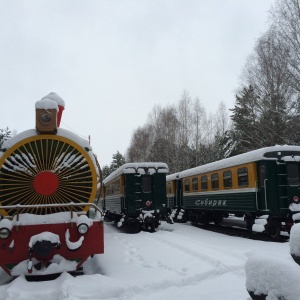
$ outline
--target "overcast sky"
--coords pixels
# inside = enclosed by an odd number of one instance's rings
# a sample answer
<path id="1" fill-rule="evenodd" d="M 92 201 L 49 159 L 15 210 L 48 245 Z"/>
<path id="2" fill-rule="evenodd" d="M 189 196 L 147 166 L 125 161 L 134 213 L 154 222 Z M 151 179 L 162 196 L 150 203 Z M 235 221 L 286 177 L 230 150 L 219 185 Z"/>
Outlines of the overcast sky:
<path id="1" fill-rule="evenodd" d="M 247 58 L 251 54 L 256 41 L 268 26 L 268 12 L 276 0 L 30 0 L 26 1 L 14 0 L 0 0 L 0 93 L 1 101 L 0 128 L 9 128 L 18 132 L 35 127 L 35 103 L 50 92 L 55 92 L 65 100 L 66 105 L 61 126 L 85 137 L 91 136 L 91 143 L 101 165 L 110 164 L 113 154 L 119 151 L 124 155 L 129 145 L 133 131 L 138 127 L 144 125 L 154 105 L 176 104 L 186 89 L 192 99 L 199 98 L 208 112 L 214 112 L 222 100 L 229 109 L 233 106 L 241 72 Z"/>

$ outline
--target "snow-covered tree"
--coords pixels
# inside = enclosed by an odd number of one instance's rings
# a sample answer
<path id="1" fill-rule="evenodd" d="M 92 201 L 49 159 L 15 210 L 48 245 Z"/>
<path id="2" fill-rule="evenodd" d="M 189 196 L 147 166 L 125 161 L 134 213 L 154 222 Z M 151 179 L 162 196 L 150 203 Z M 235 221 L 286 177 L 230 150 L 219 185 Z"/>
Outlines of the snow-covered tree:
<path id="1" fill-rule="evenodd" d="M 12 133 L 9 129 L 8 127 L 4 129 L 0 129 L 0 148 L 1 148 L 4 141 L 10 139 L 12 137 Z"/>

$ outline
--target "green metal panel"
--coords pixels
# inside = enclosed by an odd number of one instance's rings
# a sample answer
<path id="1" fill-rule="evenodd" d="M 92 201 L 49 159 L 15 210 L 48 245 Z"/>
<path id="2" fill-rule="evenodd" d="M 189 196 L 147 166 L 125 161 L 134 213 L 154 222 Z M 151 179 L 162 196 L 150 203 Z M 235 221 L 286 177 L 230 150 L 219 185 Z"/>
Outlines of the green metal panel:
<path id="1" fill-rule="evenodd" d="M 161 212 L 166 213 L 167 211 L 167 207 L 166 188 L 166 174 L 164 173 L 156 173 L 154 174 L 153 175 L 153 191 L 154 195 L 153 200 L 153 209 L 157 210 L 158 208 Z"/>
<path id="2" fill-rule="evenodd" d="M 121 214 L 121 196 L 119 195 L 114 195 L 112 196 L 107 196 L 106 199 L 106 209 L 112 212 L 119 214 Z"/>
<path id="3" fill-rule="evenodd" d="M 208 193 L 202 194 L 198 193 L 184 194 L 183 197 L 183 204 L 186 209 L 197 209 L 210 210 L 232 212 L 236 212 L 240 211 L 247 212 L 251 212 L 256 211 L 256 197 L 255 192 L 242 192 L 238 193 Z"/>
<path id="4" fill-rule="evenodd" d="M 151 175 L 127 174 L 125 176 L 125 205 L 128 216 L 134 216 L 139 214 L 140 210 L 166 210 L 166 202 L 167 204 L 166 195 L 166 175 L 163 173 L 155 173 Z M 148 184 L 150 180 L 151 188 Z M 145 183 L 148 183 L 146 188 Z"/>
<path id="5" fill-rule="evenodd" d="M 124 207 L 128 216 L 136 215 L 141 207 L 141 186 L 140 175 L 136 174 L 125 174 L 125 192 Z"/>

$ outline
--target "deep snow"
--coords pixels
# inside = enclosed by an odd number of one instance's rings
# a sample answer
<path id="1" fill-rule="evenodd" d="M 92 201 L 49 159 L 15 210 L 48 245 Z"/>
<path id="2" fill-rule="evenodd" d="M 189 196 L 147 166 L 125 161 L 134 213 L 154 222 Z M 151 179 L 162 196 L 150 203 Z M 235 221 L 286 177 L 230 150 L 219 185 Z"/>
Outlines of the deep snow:
<path id="1" fill-rule="evenodd" d="M 258 256 L 271 256 L 273 260 L 286 261 L 297 269 L 296 265 L 290 255 L 289 243 L 280 243 L 257 241 L 236 237 L 232 237 L 208 231 L 187 224 L 168 224 L 163 222 L 156 233 L 141 232 L 137 234 L 127 234 L 118 230 L 112 223 L 105 223 L 105 253 L 101 255 L 96 255 L 85 263 L 84 268 L 87 275 L 80 276 L 75 278 L 65 273 L 55 280 L 44 282 L 27 282 L 24 277 L 20 277 L 11 282 L 0 287 L 0 300 L 36 300 L 60 300 L 64 299 L 73 300 L 86 299 L 93 300 L 97 299 L 122 300 L 128 299 L 133 300 L 158 300 L 162 299 L 183 300 L 197 299 L 212 300 L 247 300 L 251 299 L 246 290 L 246 282 L 245 265 L 248 259 Z M 2 283 L 7 280 L 7 276 L 2 271 L 1 276 Z"/>

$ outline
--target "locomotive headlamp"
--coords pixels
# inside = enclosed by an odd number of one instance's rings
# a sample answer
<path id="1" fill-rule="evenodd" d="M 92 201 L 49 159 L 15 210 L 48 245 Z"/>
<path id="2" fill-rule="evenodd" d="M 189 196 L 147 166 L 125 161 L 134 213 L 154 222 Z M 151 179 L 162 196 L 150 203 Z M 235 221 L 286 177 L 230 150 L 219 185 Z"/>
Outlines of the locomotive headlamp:
<path id="1" fill-rule="evenodd" d="M 77 228 L 79 233 L 83 235 L 87 233 L 89 229 L 89 226 L 87 224 L 83 223 L 81 223 Z"/>
<path id="2" fill-rule="evenodd" d="M 0 238 L 2 239 L 6 239 L 8 238 L 10 234 L 10 230 L 8 228 L 2 227 L 0 230 Z"/>
<path id="3" fill-rule="evenodd" d="M 77 220 L 77 229 L 79 233 L 83 235 L 87 233 L 88 232 L 89 228 L 92 224 L 92 220 L 90 219 L 85 215 L 81 215 Z"/>
<path id="4" fill-rule="evenodd" d="M 40 115 L 40 121 L 43 123 L 47 123 L 51 122 L 52 118 L 52 116 L 50 112 L 48 111 L 46 111 Z"/>

